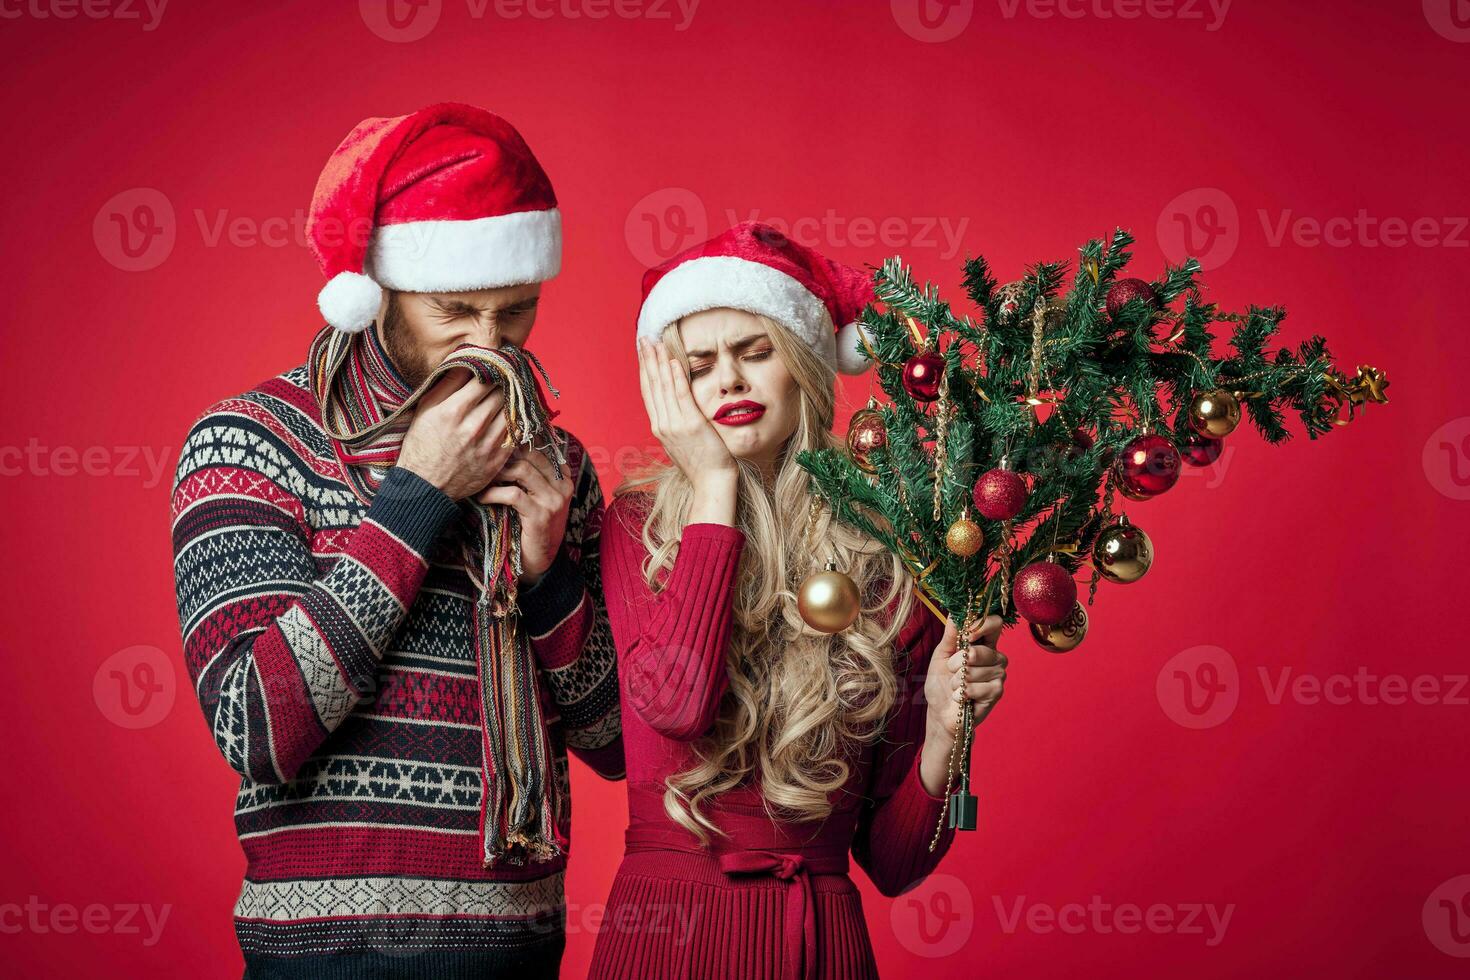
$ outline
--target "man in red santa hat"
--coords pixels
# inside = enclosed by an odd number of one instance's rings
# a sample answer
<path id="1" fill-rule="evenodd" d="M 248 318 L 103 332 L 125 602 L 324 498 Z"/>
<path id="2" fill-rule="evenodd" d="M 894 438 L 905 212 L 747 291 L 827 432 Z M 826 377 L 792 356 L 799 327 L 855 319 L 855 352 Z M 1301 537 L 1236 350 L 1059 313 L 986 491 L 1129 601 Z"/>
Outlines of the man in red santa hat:
<path id="1" fill-rule="evenodd" d="M 318 297 L 325 321 L 303 363 L 205 410 L 184 443 L 171 499 L 176 588 L 187 665 L 217 747 L 242 778 L 234 814 L 247 865 L 234 919 L 249 978 L 556 976 L 565 942 L 563 880 L 570 829 L 567 749 L 608 779 L 623 776 L 614 651 L 601 595 L 598 548 L 603 506 L 599 480 L 580 442 L 552 422 L 537 362 L 527 348 L 543 283 L 560 271 L 560 216 L 551 183 L 519 133 L 502 118 L 474 106 L 441 103 L 402 117 L 365 119 L 331 155 L 314 194 L 307 232 L 328 281 Z"/>

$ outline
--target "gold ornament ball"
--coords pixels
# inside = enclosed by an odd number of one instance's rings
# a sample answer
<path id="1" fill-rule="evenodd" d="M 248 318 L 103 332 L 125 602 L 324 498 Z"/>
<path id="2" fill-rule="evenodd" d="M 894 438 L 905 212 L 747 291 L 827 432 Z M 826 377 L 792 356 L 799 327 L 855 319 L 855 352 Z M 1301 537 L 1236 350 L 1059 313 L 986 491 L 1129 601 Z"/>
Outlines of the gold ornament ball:
<path id="1" fill-rule="evenodd" d="M 829 568 L 809 576 L 802 584 L 798 593 L 798 610 L 804 622 L 814 630 L 829 634 L 840 632 L 850 626 L 859 615 L 861 602 L 858 588 L 853 580 L 844 573 Z"/>
<path id="2" fill-rule="evenodd" d="M 1071 651 L 1081 644 L 1086 635 L 1088 627 L 1088 619 L 1085 607 L 1077 601 L 1072 612 L 1063 622 L 1053 626 L 1031 624 L 1029 628 L 1035 642 L 1046 651 L 1053 653 L 1062 653 Z"/>
<path id="3" fill-rule="evenodd" d="M 1128 521 L 1126 517 L 1122 517 L 1100 531 L 1093 547 L 1093 559 L 1100 575 L 1109 581 L 1124 584 L 1138 581 L 1145 575 L 1151 566 L 1153 558 L 1153 546 L 1147 534 L 1140 528 Z"/>
<path id="4" fill-rule="evenodd" d="M 1057 333 L 1065 324 L 1065 304 L 1056 298 L 1053 298 L 1045 301 L 1042 319 L 1044 336 L 1051 336 Z"/>
<path id="5" fill-rule="evenodd" d="M 870 473 L 875 472 L 876 468 L 869 458 L 870 452 L 887 445 L 887 434 L 881 413 L 873 408 L 858 409 L 851 419 L 846 439 L 850 458 L 862 471 Z"/>
<path id="6" fill-rule="evenodd" d="M 864 408 L 857 411 L 851 418 L 847 438 L 849 448 L 853 453 L 865 454 L 885 445 L 887 441 L 887 434 L 881 413 L 875 409 Z"/>
<path id="7" fill-rule="evenodd" d="M 953 554 L 963 557 L 970 557 L 977 553 L 984 544 L 983 530 L 973 521 L 963 516 L 952 524 L 946 533 L 946 545 Z"/>
<path id="8" fill-rule="evenodd" d="M 1222 438 L 1232 433 L 1241 421 L 1241 406 L 1235 395 L 1222 389 L 1199 393 L 1192 398 L 1189 408 L 1190 424 L 1199 434 L 1213 438 Z"/>

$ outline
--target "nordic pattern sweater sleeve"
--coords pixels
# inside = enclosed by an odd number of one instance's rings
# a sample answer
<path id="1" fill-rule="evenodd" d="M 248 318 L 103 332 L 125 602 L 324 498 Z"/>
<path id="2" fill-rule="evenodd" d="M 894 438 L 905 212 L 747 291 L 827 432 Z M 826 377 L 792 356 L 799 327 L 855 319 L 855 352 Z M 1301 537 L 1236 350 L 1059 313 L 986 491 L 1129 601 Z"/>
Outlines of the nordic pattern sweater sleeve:
<path id="1" fill-rule="evenodd" d="M 728 683 L 725 655 L 732 631 L 736 575 L 745 540 L 743 532 L 727 525 L 696 523 L 684 527 L 675 561 L 656 594 L 646 586 L 641 567 L 646 551 L 640 538 L 644 517 L 634 502 L 646 495 L 634 493 L 620 498 L 610 507 L 603 537 L 604 577 L 610 621 L 620 661 L 625 705 L 655 732 L 667 738 L 688 742 L 705 734 L 713 724 Z"/>
<path id="2" fill-rule="evenodd" d="M 576 481 L 563 542 L 550 567 L 534 585 L 519 594 L 521 617 L 551 697 L 557 708 L 569 750 L 605 779 L 621 779 L 625 773 L 618 700 L 617 658 L 602 587 L 601 538 L 605 512 L 603 493 L 593 463 L 581 443 L 568 433 L 568 478 Z"/>
<path id="3" fill-rule="evenodd" d="M 924 683 L 933 651 L 943 637 L 944 624 L 918 601 L 896 640 L 895 662 L 903 670 L 898 696 L 881 741 L 877 744 L 867 797 L 860 815 L 851 852 L 881 893 L 892 898 L 933 871 L 953 842 L 954 830 L 946 825 L 932 854 L 928 847 L 948 800 L 942 795 L 936 798 L 925 789 L 919 775 L 918 757 L 925 735 L 927 704 L 924 695 Z"/>
<path id="4" fill-rule="evenodd" d="M 171 497 L 172 534 L 177 603 L 188 670 L 215 741 L 231 768 L 262 784 L 286 782 L 363 697 L 374 693 L 378 663 L 423 583 L 430 546 L 457 509 L 450 497 L 408 469 L 391 468 L 335 566 L 318 578 L 305 504 L 308 488 L 326 481 L 308 462 L 314 454 L 289 444 L 293 434 L 275 427 L 261 407 L 244 399 L 221 401 L 194 424 L 182 448 Z"/>

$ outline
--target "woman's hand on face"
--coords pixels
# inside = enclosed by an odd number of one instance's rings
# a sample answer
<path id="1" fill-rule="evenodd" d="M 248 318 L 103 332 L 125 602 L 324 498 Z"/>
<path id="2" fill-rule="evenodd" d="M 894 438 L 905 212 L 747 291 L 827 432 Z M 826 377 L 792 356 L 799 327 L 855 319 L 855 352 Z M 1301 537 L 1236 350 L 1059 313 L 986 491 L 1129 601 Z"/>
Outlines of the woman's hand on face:
<path id="1" fill-rule="evenodd" d="M 662 342 L 638 338 L 638 347 L 641 391 L 653 433 L 669 456 L 696 488 L 708 480 L 732 480 L 737 472 L 737 464 L 710 421 L 704 417 L 693 397 L 688 376 L 682 366 L 667 351 Z"/>
<path id="2" fill-rule="evenodd" d="M 1008 658 L 994 647 L 1004 624 L 999 616 L 990 615 L 973 628 L 969 635 L 970 644 L 967 651 L 959 649 L 959 631 L 952 621 L 947 622 L 945 632 L 931 659 L 925 684 L 929 731 L 958 737 L 963 701 L 967 698 L 973 702 L 973 721 L 976 726 L 986 718 L 1002 696 Z"/>

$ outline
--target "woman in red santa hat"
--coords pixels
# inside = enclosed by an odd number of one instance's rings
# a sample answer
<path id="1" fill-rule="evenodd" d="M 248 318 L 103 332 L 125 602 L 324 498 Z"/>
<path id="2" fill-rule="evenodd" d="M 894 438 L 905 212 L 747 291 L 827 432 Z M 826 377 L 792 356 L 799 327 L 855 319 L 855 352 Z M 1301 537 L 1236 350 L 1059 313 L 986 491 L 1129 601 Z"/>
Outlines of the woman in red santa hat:
<path id="1" fill-rule="evenodd" d="M 747 222 L 646 273 L 637 338 L 643 401 L 670 463 L 617 493 L 603 528 L 603 580 L 619 661 L 630 814 L 625 855 L 612 888 L 590 971 L 594 977 L 870 977 L 877 972 L 857 889 L 848 876 L 849 851 L 883 894 L 894 897 L 930 873 L 949 847 L 953 829 L 937 832 L 962 695 L 974 700 L 979 721 L 1001 696 L 1007 659 L 991 646 L 1002 624 L 992 615 L 976 628 L 968 654 L 958 651 L 957 631 L 915 600 L 911 576 L 881 546 L 820 513 L 811 526 L 808 476 L 794 461 L 798 450 L 834 447 L 835 372 L 860 373 L 868 364 L 854 317 L 872 297 L 868 276 L 789 240 L 768 226 Z M 817 633 L 802 622 L 794 593 L 800 582 L 830 559 L 857 582 L 864 600 L 856 622 L 837 634 Z"/>

